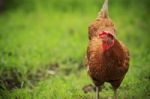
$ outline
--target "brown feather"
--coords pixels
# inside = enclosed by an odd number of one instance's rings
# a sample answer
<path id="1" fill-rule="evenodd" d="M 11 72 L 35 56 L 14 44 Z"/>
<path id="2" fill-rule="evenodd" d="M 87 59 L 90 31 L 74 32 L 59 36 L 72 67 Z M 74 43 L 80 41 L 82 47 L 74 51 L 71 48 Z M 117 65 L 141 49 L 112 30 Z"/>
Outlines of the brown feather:
<path id="1" fill-rule="evenodd" d="M 89 70 L 88 72 L 90 76 L 93 80 L 96 85 L 99 86 L 105 82 L 109 82 L 118 80 L 123 79 L 125 75 L 128 70 L 129 62 L 129 53 L 127 48 L 120 42 L 116 40 L 114 46 L 108 50 L 104 52 L 101 46 L 102 42 L 100 38 L 94 37 L 94 39 L 93 37 L 89 43 L 89 45 L 87 51 L 87 65 L 89 66 Z"/>

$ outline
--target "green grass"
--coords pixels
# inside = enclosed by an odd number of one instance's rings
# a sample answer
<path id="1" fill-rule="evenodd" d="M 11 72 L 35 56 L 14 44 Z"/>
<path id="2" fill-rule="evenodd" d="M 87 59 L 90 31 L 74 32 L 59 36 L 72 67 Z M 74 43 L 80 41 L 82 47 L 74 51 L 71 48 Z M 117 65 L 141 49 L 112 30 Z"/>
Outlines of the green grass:
<path id="1" fill-rule="evenodd" d="M 94 0 L 83 1 L 77 0 L 44 0 L 46 1 L 38 0 L 21 0 L 23 1 L 15 0 L 11 0 L 12 3 L 10 3 L 8 8 L 0 16 L 0 85 L 0 99 L 94 99 L 96 93 L 92 92 L 85 94 L 82 89 L 85 85 L 92 83 L 86 72 L 86 68 L 85 68 L 83 63 L 87 45 L 88 41 L 87 30 L 88 32 L 88 27 L 93 20 L 95 19 L 103 1 L 101 0 L 98 1 Z M 115 23 L 118 30 L 117 38 L 123 41 L 128 47 L 130 51 L 131 56 L 130 67 L 128 72 L 119 90 L 119 95 L 120 99 L 150 99 L 150 83 L 149 85 L 150 79 L 150 49 L 149 30 L 150 22 L 148 10 L 149 2 L 148 0 L 145 0 L 137 2 L 136 0 L 120 0 L 112 1 L 110 0 L 109 10 L 110 16 Z M 104 98 L 113 96 L 113 92 L 110 85 L 106 83 L 103 88 L 100 95 Z M 52 70 L 57 72 L 53 75 L 49 72 Z M 9 80 L 11 84 L 6 84 Z"/>

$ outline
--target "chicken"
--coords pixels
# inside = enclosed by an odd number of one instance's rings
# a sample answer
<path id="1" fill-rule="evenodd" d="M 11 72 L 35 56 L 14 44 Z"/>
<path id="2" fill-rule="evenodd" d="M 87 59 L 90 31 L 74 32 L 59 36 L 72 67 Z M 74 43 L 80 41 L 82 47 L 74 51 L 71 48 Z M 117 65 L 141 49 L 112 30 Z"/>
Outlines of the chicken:
<path id="1" fill-rule="evenodd" d="M 88 73 L 96 87 L 96 99 L 99 99 L 99 92 L 100 86 L 104 84 L 104 82 L 109 82 L 112 86 L 114 91 L 114 95 L 115 99 L 118 99 L 118 94 L 117 89 L 118 89 L 128 70 L 129 64 L 129 52 L 126 46 L 120 41 L 116 38 L 116 30 L 114 25 L 112 21 L 108 16 L 108 0 L 105 0 L 103 6 L 96 19 L 89 28 L 89 42 L 87 50 L 86 61 L 86 62 Z"/>

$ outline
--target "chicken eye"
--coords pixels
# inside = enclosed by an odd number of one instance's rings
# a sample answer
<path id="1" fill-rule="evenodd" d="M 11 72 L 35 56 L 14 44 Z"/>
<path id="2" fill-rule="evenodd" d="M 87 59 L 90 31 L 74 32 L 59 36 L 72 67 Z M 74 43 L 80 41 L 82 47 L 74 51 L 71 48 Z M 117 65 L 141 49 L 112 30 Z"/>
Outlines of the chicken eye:
<path id="1" fill-rule="evenodd" d="M 112 38 L 110 39 L 114 39 L 114 36 L 112 34 L 108 33 L 107 37 Z"/>

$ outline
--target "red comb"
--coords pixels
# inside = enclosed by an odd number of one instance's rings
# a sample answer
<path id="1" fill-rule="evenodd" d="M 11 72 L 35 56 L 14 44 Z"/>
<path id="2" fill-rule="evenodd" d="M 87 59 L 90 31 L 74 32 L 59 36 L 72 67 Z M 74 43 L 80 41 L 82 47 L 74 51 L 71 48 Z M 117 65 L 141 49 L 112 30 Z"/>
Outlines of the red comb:
<path id="1" fill-rule="evenodd" d="M 100 33 L 99 32 L 99 37 L 102 37 L 104 35 L 108 34 L 108 33 L 104 31 Z"/>

